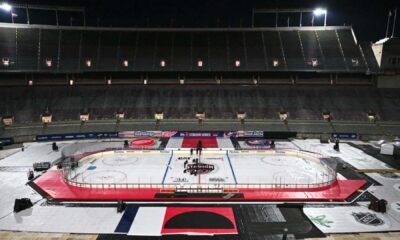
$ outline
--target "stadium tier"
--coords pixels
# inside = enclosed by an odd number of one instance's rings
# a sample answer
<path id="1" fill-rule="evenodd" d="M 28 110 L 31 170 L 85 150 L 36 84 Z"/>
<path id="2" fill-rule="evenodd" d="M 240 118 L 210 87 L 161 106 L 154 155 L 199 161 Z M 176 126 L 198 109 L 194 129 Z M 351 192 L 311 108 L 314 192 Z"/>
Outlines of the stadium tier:
<path id="1" fill-rule="evenodd" d="M 121 111 L 125 113 L 125 118 L 134 119 L 154 119 L 154 114 L 159 111 L 163 112 L 166 119 L 195 119 L 196 111 L 205 112 L 207 119 L 237 119 L 237 112 L 243 111 L 247 113 L 246 119 L 279 119 L 279 111 L 288 111 L 291 119 L 304 120 L 321 120 L 323 111 L 330 111 L 335 120 L 362 121 L 368 121 L 367 112 L 374 112 L 384 121 L 400 121 L 400 96 L 396 89 L 379 89 L 362 85 L 356 88 L 343 86 L 261 86 L 263 85 L 243 87 L 218 85 L 214 86 L 161 86 L 143 85 L 81 86 L 77 87 L 55 86 L 15 87 L 0 88 L 0 111 L 6 115 L 13 115 L 16 123 L 41 122 L 40 115 L 47 111 L 53 114 L 53 120 L 58 121 L 79 120 L 79 113 L 88 112 L 91 120 L 115 119 L 115 113 Z"/>
<path id="2" fill-rule="evenodd" d="M 371 51 L 359 47 L 351 27 L 313 27 L 263 28 L 171 29 L 134 29 L 75 27 L 68 27 L 0 24 L 0 57 L 9 63 L 0 65 L 0 72 L 63 73 L 106 72 L 292 72 L 365 73 L 376 70 L 375 64 L 365 56 L 364 51 Z"/>

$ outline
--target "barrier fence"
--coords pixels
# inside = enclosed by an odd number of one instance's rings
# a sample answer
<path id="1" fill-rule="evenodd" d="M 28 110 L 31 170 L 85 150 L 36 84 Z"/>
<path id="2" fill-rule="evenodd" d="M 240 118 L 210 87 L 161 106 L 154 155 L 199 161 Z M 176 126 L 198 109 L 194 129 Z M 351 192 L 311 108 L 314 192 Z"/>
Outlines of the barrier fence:
<path id="1" fill-rule="evenodd" d="M 108 149 L 103 146 L 98 146 L 97 142 L 95 145 L 87 144 L 83 146 L 73 146 L 68 149 L 62 154 L 64 159 L 67 163 L 63 165 L 64 171 L 64 179 L 66 183 L 73 186 L 85 188 L 102 189 L 159 189 L 160 191 L 210 193 L 233 192 L 237 192 L 237 189 L 314 189 L 328 186 L 336 182 L 336 167 L 337 163 L 335 159 L 325 157 L 321 155 L 313 153 L 297 150 L 256 151 L 231 151 L 231 154 L 264 154 L 292 156 L 296 156 L 306 160 L 314 162 L 321 165 L 325 169 L 327 174 L 322 175 L 322 179 L 316 178 L 320 180 L 313 183 L 291 183 L 287 182 L 283 179 L 278 179 L 273 183 L 206 183 L 199 184 L 193 183 L 167 183 L 163 184 L 153 183 L 93 183 L 85 182 L 84 180 L 80 181 L 76 174 L 74 174 L 74 167 L 78 167 L 80 160 L 85 161 L 84 158 L 93 154 L 102 154 L 107 151 L 107 155 L 111 151 L 118 153 L 124 153 L 133 151 L 121 148 L 112 148 L 112 144 L 115 147 L 120 144 L 112 143 L 107 145 Z M 149 150 L 142 153 L 151 153 L 156 152 Z M 78 165 L 72 166 L 71 162 L 77 163 Z M 165 153 L 166 151 L 156 151 L 161 153 Z"/>
<path id="2" fill-rule="evenodd" d="M 71 180 L 67 177 L 64 177 L 65 182 L 66 182 L 70 185 L 78 187 L 94 189 L 160 189 L 161 193 L 162 189 L 172 190 L 175 192 L 233 192 L 229 190 L 244 189 L 309 189 L 325 187 L 330 185 L 336 182 L 336 178 L 326 182 L 308 184 L 281 184 L 277 183 L 269 184 L 231 184 L 227 183 L 221 184 L 201 184 L 185 183 L 184 185 L 178 184 L 162 184 L 142 183 L 138 184 L 132 183 L 89 183 L 79 182 Z"/>

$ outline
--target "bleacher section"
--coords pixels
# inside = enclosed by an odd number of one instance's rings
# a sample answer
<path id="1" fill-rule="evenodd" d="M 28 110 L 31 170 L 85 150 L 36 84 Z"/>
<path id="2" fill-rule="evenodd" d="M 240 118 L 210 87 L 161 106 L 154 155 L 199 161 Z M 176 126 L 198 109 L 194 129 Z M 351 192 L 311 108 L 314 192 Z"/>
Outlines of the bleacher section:
<path id="1" fill-rule="evenodd" d="M 322 111 L 331 111 L 335 120 L 362 121 L 368 121 L 367 113 L 371 111 L 377 113 L 382 121 L 400 121 L 400 96 L 396 89 L 378 89 L 374 87 L 362 86 L 355 87 L 337 86 L 250 86 L 244 87 L 219 85 L 209 86 L 136 86 L 132 85 L 120 86 L 115 85 L 109 86 L 54 86 L 14 87 L 0 88 L 0 110 L 1 116 L 14 115 L 16 123 L 31 122 L 40 122 L 40 115 L 48 109 L 56 121 L 67 120 L 79 121 L 79 115 L 82 111 L 89 112 L 91 120 L 114 119 L 116 111 L 124 111 L 129 119 L 153 119 L 156 111 L 163 111 L 167 119 L 195 119 L 195 114 L 197 110 L 206 111 L 206 119 L 236 119 L 237 111 L 246 111 L 248 119 L 279 119 L 278 112 L 288 110 L 290 119 L 303 120 L 322 120 Z"/>
<path id="2" fill-rule="evenodd" d="M 10 58 L 10 66 L 0 65 L 0 72 L 13 72 L 17 71 L 33 73 L 62 73 L 103 72 L 186 72 L 190 71 L 233 72 L 257 71 L 262 72 L 297 72 L 301 71 L 350 72 L 366 73 L 368 67 L 372 70 L 376 68 L 366 66 L 371 63 L 365 59 L 353 36 L 352 27 L 310 27 L 235 29 L 131 29 L 36 26 L 0 24 L 0 58 Z M 310 64 L 314 58 L 319 64 Z M 240 66 L 235 66 L 236 61 L 240 61 Z M 197 65 L 202 60 L 202 66 Z M 50 60 L 51 66 L 47 65 Z"/>
<path id="3" fill-rule="evenodd" d="M 316 32 L 316 33 L 321 45 L 322 51 L 326 57 L 325 60 L 325 66 L 330 69 L 334 69 L 338 71 L 342 71 L 345 69 L 347 70 L 348 68 L 345 62 L 345 59 L 343 53 L 342 47 L 343 47 L 340 43 L 335 30 L 328 30 L 326 31 L 320 31 Z"/>

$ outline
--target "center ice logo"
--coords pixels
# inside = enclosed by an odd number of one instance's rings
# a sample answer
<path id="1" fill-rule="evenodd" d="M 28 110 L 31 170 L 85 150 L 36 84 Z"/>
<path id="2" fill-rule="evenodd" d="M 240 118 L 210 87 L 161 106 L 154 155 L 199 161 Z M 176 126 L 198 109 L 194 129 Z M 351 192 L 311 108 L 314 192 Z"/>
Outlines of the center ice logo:
<path id="1" fill-rule="evenodd" d="M 357 222 L 367 225 L 375 226 L 379 226 L 384 224 L 385 222 L 380 218 L 375 215 L 377 214 L 373 214 L 368 212 L 357 212 L 359 213 L 353 212 L 351 215 L 354 217 Z"/>

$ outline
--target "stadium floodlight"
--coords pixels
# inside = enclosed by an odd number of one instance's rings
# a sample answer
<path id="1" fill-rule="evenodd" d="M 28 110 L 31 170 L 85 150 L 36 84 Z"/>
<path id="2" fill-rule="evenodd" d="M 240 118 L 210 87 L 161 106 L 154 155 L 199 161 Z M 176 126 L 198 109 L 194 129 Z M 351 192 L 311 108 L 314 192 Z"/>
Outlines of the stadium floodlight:
<path id="1" fill-rule="evenodd" d="M 240 60 L 236 60 L 235 63 L 235 67 L 239 68 L 241 64 Z"/>
<path id="2" fill-rule="evenodd" d="M 160 62 L 160 66 L 163 67 L 167 66 L 166 65 L 166 61 L 165 60 L 161 60 Z"/>
<path id="3" fill-rule="evenodd" d="M 9 12 L 12 10 L 12 6 L 7 3 L 1 3 L 0 5 L 0 9 L 4 9 L 2 10 Z"/>
<path id="4" fill-rule="evenodd" d="M 314 10 L 313 13 L 314 15 L 318 16 L 322 15 L 327 14 L 327 10 L 326 9 L 318 8 Z"/>
<path id="5" fill-rule="evenodd" d="M 319 16 L 323 15 L 325 16 L 324 19 L 324 27 L 326 27 L 327 19 L 327 10 L 325 9 L 320 8 L 316 8 L 313 12 L 312 25 L 314 25 L 314 16 Z"/>

